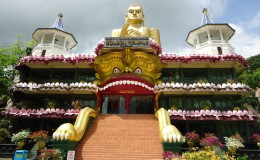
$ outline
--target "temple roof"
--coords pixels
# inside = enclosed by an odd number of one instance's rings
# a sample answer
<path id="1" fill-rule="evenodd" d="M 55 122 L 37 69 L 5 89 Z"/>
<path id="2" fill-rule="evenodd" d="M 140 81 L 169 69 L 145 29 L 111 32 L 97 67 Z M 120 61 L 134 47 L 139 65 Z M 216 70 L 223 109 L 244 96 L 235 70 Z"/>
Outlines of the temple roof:
<path id="1" fill-rule="evenodd" d="M 214 23 L 210 18 L 209 13 L 208 15 L 208 11 L 205 7 L 202 11 L 203 14 L 201 26 L 208 24 L 214 24 Z"/>
<path id="2" fill-rule="evenodd" d="M 54 28 L 58 29 L 62 31 L 64 31 L 63 26 L 62 19 L 63 15 L 60 13 L 59 12 L 58 17 L 50 28 Z"/>
<path id="3" fill-rule="evenodd" d="M 69 41 L 71 46 L 70 49 L 71 49 L 77 45 L 77 43 L 78 43 L 73 35 L 73 34 L 66 32 L 63 28 L 62 17 L 64 16 L 60 13 L 59 13 L 57 18 L 51 27 L 45 28 L 37 28 L 33 34 L 32 35 L 33 39 L 35 39 L 40 44 L 43 37 L 46 33 L 48 34 L 59 33 L 59 35 L 62 35 L 67 37 L 67 41 Z"/>

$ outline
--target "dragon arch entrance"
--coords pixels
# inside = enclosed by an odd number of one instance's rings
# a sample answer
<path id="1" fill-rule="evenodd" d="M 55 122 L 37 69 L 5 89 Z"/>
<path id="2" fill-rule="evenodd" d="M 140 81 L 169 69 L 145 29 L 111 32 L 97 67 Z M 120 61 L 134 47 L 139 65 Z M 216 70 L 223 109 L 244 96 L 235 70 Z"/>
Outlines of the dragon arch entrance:
<path id="1" fill-rule="evenodd" d="M 150 83 L 136 76 L 130 75 L 123 75 L 125 76 L 116 77 L 111 79 L 105 83 L 100 87 L 99 98 L 99 102 L 100 112 L 103 114 L 154 114 L 155 99 L 155 95 L 153 91 L 153 85 Z"/>

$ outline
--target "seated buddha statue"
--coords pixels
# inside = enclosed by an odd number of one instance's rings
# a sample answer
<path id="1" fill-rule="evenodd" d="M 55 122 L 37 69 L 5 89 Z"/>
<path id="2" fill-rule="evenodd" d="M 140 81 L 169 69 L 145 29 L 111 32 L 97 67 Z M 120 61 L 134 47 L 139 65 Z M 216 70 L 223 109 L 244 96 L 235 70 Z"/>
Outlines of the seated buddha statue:
<path id="1" fill-rule="evenodd" d="M 125 19 L 125 23 L 121 29 L 116 29 L 112 31 L 112 37 L 149 37 L 153 39 L 156 43 L 156 44 L 160 45 L 160 38 L 158 29 L 154 28 L 149 28 L 144 26 L 144 17 L 143 10 L 141 6 L 137 4 L 133 4 L 129 6 Z"/>

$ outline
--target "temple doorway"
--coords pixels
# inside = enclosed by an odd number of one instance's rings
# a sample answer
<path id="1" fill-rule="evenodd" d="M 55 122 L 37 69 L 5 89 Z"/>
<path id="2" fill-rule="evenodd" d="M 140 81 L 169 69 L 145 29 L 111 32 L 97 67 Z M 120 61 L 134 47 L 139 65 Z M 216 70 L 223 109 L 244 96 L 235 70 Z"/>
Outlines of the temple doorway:
<path id="1" fill-rule="evenodd" d="M 102 98 L 102 114 L 124 114 L 126 113 L 125 102 L 125 97 L 120 95 L 104 95 Z"/>
<path id="2" fill-rule="evenodd" d="M 131 95 L 128 94 L 124 95 L 103 95 L 101 101 L 101 110 L 102 114 L 153 114 L 154 112 L 154 96 L 152 95 Z"/>
<path id="3" fill-rule="evenodd" d="M 141 95 L 143 96 L 132 96 L 130 99 L 130 104 L 129 109 L 130 107 L 130 112 L 128 113 L 133 114 L 153 114 L 154 112 L 154 103 L 153 99 L 154 100 L 153 96 L 145 96 Z"/>

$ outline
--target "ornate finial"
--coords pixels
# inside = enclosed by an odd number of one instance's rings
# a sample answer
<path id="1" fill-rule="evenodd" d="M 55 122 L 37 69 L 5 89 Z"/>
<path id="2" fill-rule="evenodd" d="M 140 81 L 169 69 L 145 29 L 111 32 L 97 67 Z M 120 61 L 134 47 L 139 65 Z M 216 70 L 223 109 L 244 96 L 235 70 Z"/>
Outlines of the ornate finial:
<path id="1" fill-rule="evenodd" d="M 62 13 L 59 13 L 58 16 L 59 19 L 62 19 L 63 15 Z"/>
<path id="2" fill-rule="evenodd" d="M 207 8 L 203 8 L 202 13 L 204 14 L 208 14 L 208 12 Z"/>
<path id="3" fill-rule="evenodd" d="M 58 17 L 55 21 L 54 24 L 49 28 L 54 28 L 64 31 L 63 26 L 62 19 L 63 15 L 64 14 L 60 13 L 59 12 Z"/>
<path id="4" fill-rule="evenodd" d="M 203 8 L 202 12 L 203 14 L 201 26 L 208 24 L 212 24 L 215 23 L 211 20 L 209 15 L 208 12 L 207 8 Z"/>

